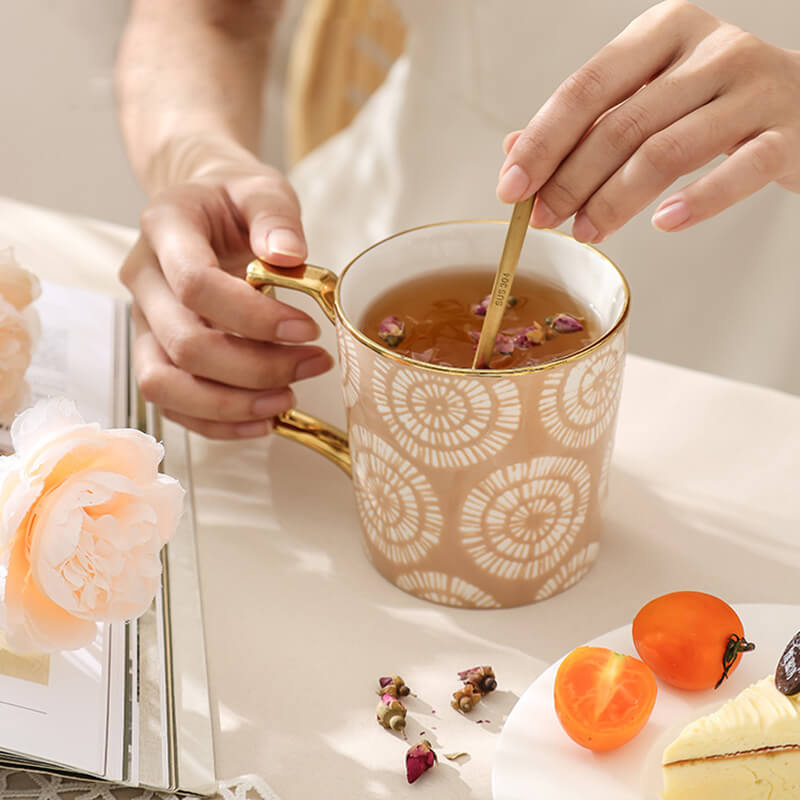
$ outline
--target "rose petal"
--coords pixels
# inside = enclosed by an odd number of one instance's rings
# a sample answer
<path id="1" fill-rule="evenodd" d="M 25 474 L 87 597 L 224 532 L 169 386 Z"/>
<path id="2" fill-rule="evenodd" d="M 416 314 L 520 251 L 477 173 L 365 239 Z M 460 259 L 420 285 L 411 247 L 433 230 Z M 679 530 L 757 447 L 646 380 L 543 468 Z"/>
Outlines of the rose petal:
<path id="1" fill-rule="evenodd" d="M 62 432 L 66 429 L 84 423 L 73 402 L 64 398 L 52 398 L 38 402 L 33 408 L 27 410 L 16 419 L 11 429 L 11 436 L 16 453 L 26 453 L 46 445 L 51 437 Z"/>
<path id="2" fill-rule="evenodd" d="M 5 585 L 4 599 L 6 608 L 6 638 L 10 647 L 17 652 L 35 651 L 40 652 L 54 652 L 82 647 L 93 641 L 96 635 L 96 624 L 77 619 L 48 599 L 38 588 L 28 573 L 24 544 L 20 538 L 11 553 Z"/>

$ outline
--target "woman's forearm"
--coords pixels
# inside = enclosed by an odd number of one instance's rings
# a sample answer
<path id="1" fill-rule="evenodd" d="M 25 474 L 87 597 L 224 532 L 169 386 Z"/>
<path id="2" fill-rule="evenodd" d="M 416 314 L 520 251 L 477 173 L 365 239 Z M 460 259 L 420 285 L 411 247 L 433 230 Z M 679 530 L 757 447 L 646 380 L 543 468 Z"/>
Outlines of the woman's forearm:
<path id="1" fill-rule="evenodd" d="M 134 0 L 114 71 L 121 129 L 131 162 L 139 180 L 150 194 L 226 163 L 256 161 L 262 108 L 262 91 L 272 32 L 280 13 L 282 0 Z"/>

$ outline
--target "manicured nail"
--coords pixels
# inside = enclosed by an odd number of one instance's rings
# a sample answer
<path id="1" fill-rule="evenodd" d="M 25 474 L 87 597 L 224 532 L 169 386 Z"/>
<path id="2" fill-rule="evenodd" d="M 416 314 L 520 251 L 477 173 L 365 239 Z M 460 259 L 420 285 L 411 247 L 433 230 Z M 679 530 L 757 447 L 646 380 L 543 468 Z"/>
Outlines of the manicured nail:
<path id="1" fill-rule="evenodd" d="M 253 438 L 266 435 L 271 431 L 273 424 L 271 420 L 261 420 L 252 422 L 240 423 L 235 426 L 235 430 L 237 435 L 242 438 Z"/>
<path id="2" fill-rule="evenodd" d="M 310 320 L 304 320 L 293 319 L 281 321 L 277 326 L 275 333 L 277 339 L 284 342 L 301 343 L 315 340 L 320 334 L 319 326 L 314 322 Z"/>
<path id="3" fill-rule="evenodd" d="M 300 259 L 304 259 L 306 255 L 306 248 L 304 243 L 294 231 L 284 228 L 276 228 L 270 232 L 267 242 L 268 248 L 272 254 L 283 255 Z"/>
<path id="4" fill-rule="evenodd" d="M 258 396 L 254 401 L 252 405 L 252 412 L 255 417 L 272 417 L 284 411 L 291 406 L 293 401 L 291 392 L 287 391 L 280 391 Z"/>
<path id="5" fill-rule="evenodd" d="M 576 214 L 572 232 L 573 237 L 578 241 L 586 243 L 593 242 L 597 240 L 599 236 L 599 232 L 589 219 L 585 213 L 581 211 Z"/>
<path id="6" fill-rule="evenodd" d="M 691 215 L 691 211 L 687 203 L 682 200 L 675 199 L 666 201 L 656 212 L 651 219 L 651 224 L 657 229 L 668 232 L 676 229 L 688 221 Z"/>
<path id="7" fill-rule="evenodd" d="M 326 353 L 321 355 L 316 355 L 298 363 L 295 372 L 295 380 L 301 380 L 321 374 L 329 370 L 333 363 L 331 357 Z"/>
<path id="8" fill-rule="evenodd" d="M 559 219 L 549 206 L 538 196 L 533 207 L 532 223 L 534 227 L 549 228 L 553 227 L 558 223 Z"/>
<path id="9" fill-rule="evenodd" d="M 497 196 L 502 202 L 513 203 L 520 201 L 526 192 L 530 184 L 530 178 L 520 166 L 515 164 L 503 174 L 499 181 L 497 188 Z"/>

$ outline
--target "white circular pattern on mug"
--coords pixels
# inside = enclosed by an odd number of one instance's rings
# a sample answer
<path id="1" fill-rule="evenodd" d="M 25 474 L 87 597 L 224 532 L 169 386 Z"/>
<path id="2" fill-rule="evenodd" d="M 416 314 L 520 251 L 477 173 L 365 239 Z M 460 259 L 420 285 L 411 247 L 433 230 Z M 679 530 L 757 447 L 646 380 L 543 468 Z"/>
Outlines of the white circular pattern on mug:
<path id="1" fill-rule="evenodd" d="M 575 585 L 588 573 L 597 557 L 599 550 L 599 545 L 596 541 L 580 550 L 564 564 L 544 583 L 535 596 L 537 602 L 548 598 Z"/>
<path id="2" fill-rule="evenodd" d="M 556 567 L 569 551 L 584 523 L 590 496 L 591 481 L 589 469 L 584 462 L 572 457 L 543 456 L 524 463 L 515 464 L 496 470 L 471 491 L 464 502 L 460 524 L 462 543 L 477 565 L 497 577 L 512 580 L 531 580 L 546 574 Z"/>
<path id="3" fill-rule="evenodd" d="M 439 540 L 444 522 L 437 496 L 427 480 L 418 470 L 383 440 L 362 427 L 354 424 L 351 429 L 349 438 L 356 500 L 363 526 L 370 543 L 385 557 L 396 564 L 411 564 L 420 560 Z"/>
<path id="4" fill-rule="evenodd" d="M 511 380 L 480 380 L 405 368 L 376 361 L 373 378 L 373 390 L 378 411 L 401 448 L 413 458 L 434 467 L 463 468 L 479 463 L 497 453 L 507 445 L 519 426 L 521 411 L 519 391 Z"/>
<path id="5" fill-rule="evenodd" d="M 606 346 L 570 366 L 552 371 L 545 379 L 539 403 L 540 416 L 547 431 L 560 442 L 570 447 L 579 448 L 590 446 L 606 431 L 613 420 L 618 403 L 624 363 L 624 336 L 618 335 Z"/>
<path id="6" fill-rule="evenodd" d="M 348 408 L 353 406 L 358 399 L 359 392 L 360 370 L 356 347 L 348 332 L 337 322 L 337 332 L 338 350 L 344 399 L 344 403 Z"/>
<path id="7" fill-rule="evenodd" d="M 498 608 L 502 607 L 490 594 L 457 577 L 434 571 L 417 571 L 399 576 L 396 580 L 396 586 L 422 599 L 449 606 L 479 608 Z"/>

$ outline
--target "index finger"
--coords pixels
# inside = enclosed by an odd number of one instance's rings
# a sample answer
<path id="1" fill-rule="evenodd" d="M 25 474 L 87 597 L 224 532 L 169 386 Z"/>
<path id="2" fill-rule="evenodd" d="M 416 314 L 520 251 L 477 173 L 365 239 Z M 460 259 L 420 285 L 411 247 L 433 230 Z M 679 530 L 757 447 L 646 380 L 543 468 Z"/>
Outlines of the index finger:
<path id="1" fill-rule="evenodd" d="M 174 207 L 165 206 L 147 218 L 146 232 L 168 284 L 180 302 L 216 328 L 256 341 L 286 342 L 297 343 L 311 341 L 319 336 L 319 327 L 313 319 L 302 311 L 255 290 L 242 279 L 223 270 L 205 232 L 200 225 Z"/>
<path id="2" fill-rule="evenodd" d="M 680 49 L 681 37 L 680 13 L 670 13 L 676 4 L 661 4 L 650 9 L 630 23 L 620 34 L 561 84 L 535 115 L 513 144 L 500 171 L 497 194 L 501 201 L 511 203 L 525 199 L 538 191 L 601 115 L 627 98 L 673 61 Z"/>

